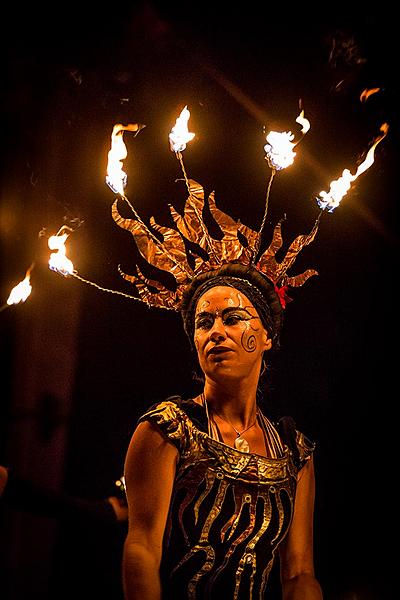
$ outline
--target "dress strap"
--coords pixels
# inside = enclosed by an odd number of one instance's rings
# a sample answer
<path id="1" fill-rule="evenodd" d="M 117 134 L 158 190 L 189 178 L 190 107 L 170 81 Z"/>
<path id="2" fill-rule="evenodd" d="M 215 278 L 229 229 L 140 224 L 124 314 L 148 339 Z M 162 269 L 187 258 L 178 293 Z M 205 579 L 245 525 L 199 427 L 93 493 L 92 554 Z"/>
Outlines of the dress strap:
<path id="1" fill-rule="evenodd" d="M 289 448 L 291 450 L 294 462 L 299 469 L 301 465 L 300 454 L 299 449 L 297 443 L 297 433 L 296 426 L 295 422 L 293 418 L 289 416 L 285 416 L 280 418 L 278 422 L 279 430 L 281 437 L 284 442 Z"/>
<path id="2" fill-rule="evenodd" d="M 281 458 L 284 454 L 284 447 L 280 436 L 278 432 L 269 419 L 259 410 L 259 416 L 260 424 L 262 428 L 264 433 L 267 455 L 272 458 Z"/>

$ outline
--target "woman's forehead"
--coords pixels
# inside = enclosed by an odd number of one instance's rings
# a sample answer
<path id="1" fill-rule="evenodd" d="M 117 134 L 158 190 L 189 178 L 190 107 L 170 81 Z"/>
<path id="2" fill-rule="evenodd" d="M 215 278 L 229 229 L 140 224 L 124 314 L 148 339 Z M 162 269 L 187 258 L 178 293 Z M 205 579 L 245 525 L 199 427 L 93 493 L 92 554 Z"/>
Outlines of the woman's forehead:
<path id="1" fill-rule="evenodd" d="M 254 307 L 250 300 L 240 291 L 230 286 L 216 286 L 211 288 L 201 295 L 197 303 L 196 309 L 196 313 L 230 307 L 250 307 L 254 308 Z"/>

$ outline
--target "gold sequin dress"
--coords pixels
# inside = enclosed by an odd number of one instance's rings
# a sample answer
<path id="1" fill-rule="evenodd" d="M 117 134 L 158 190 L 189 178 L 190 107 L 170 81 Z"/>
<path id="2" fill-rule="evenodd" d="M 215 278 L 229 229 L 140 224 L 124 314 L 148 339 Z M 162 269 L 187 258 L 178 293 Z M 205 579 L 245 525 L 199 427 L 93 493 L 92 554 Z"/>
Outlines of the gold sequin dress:
<path id="1" fill-rule="evenodd" d="M 169 441 L 178 448 L 179 457 L 169 516 L 165 534 L 161 575 L 164 600 L 251 600 L 268 598 L 267 582 L 279 544 L 286 534 L 292 518 L 298 471 L 311 456 L 315 446 L 302 433 L 295 431 L 294 447 L 298 450 L 294 453 L 286 443 L 282 443 L 283 451 L 279 458 L 268 458 L 255 454 L 242 452 L 210 437 L 205 408 L 193 401 L 172 397 L 154 406 L 139 419 L 148 420 L 159 428 Z"/>

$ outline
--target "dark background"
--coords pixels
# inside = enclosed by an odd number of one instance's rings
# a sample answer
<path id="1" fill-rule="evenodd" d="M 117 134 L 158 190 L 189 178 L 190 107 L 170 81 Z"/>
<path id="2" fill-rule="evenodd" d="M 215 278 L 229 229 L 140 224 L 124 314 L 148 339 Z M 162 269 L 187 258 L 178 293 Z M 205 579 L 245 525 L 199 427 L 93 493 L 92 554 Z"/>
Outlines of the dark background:
<path id="1" fill-rule="evenodd" d="M 112 128 L 115 123 L 143 122 L 147 126 L 137 137 L 124 133 L 129 155 L 123 165 L 128 175 L 127 195 L 146 223 L 153 214 L 159 224 L 171 224 L 168 203 L 181 212 L 186 195 L 179 162 L 169 148 L 168 133 L 185 104 L 191 112 L 189 129 L 197 134 L 182 155 L 188 175 L 216 194 L 217 206 L 256 230 L 261 222 L 270 171 L 264 158 L 264 130 L 299 131 L 295 122 L 301 105 L 312 128 L 297 147 L 294 165 L 276 175 L 272 187 L 264 243 L 276 222 L 286 214 L 283 230 L 284 244 L 310 230 L 319 212 L 314 198 L 347 168 L 354 174 L 384 122 L 389 123 L 389 135 L 376 147 L 374 164 L 359 177 L 334 213 L 323 213 L 316 241 L 302 252 L 291 274 L 315 267 L 320 274 L 292 292 L 293 301 L 287 306 L 281 352 L 270 368 L 271 388 L 266 402 L 271 417 L 292 414 L 301 430 L 317 441 L 316 462 L 317 486 L 315 546 L 316 570 L 327 600 L 379 600 L 394 597 L 393 561 L 389 549 L 397 518 L 395 496 L 396 387 L 398 316 L 394 286 L 397 275 L 399 186 L 398 47 L 394 15 L 383 2 L 373 9 L 324 8 L 323 15 L 306 7 L 214 4 L 123 3 L 110 6 L 14 7 L 5 14 L 2 41 L 2 161 L 0 221 L 1 245 L 1 305 L 34 260 L 29 300 L 0 312 L 2 374 L 0 461 L 35 482 L 85 498 L 101 498 L 115 491 L 114 481 L 122 474 L 124 455 L 137 418 L 148 405 L 172 393 L 192 394 L 192 357 L 177 314 L 147 307 L 122 295 L 135 295 L 135 289 L 121 278 L 117 268 L 133 274 L 136 254 L 133 238 L 114 223 L 109 212 L 115 196 L 104 182 Z M 123 532 L 41 518 L 11 510 L 2 515 L 2 557 L 4 598 L 119 598 L 119 559 Z M 64 224 L 76 229 L 67 241 L 67 253 L 80 277 L 104 289 L 49 271 L 47 239 Z M 359 101 L 362 90 L 380 88 L 366 102 Z"/>

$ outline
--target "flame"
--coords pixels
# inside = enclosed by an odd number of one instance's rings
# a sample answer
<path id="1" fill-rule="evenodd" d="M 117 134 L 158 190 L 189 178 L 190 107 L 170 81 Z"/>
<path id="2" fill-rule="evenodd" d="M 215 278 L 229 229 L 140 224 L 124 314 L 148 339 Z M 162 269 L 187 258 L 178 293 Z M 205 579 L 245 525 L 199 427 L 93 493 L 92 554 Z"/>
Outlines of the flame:
<path id="1" fill-rule="evenodd" d="M 351 183 L 356 179 L 372 165 L 374 161 L 374 152 L 377 145 L 386 135 L 389 127 L 385 122 L 380 128 L 382 135 L 378 136 L 374 141 L 366 156 L 365 160 L 358 166 L 356 173 L 353 176 L 348 169 L 344 170 L 341 177 L 331 182 L 329 192 L 321 191 L 320 196 L 317 200 L 319 207 L 323 210 L 327 209 L 331 213 L 340 203 L 342 199 L 351 187 Z"/>
<path id="2" fill-rule="evenodd" d="M 186 148 L 186 144 L 190 141 L 195 137 L 194 133 L 189 132 L 188 127 L 188 122 L 190 115 L 190 113 L 186 105 L 177 119 L 175 125 L 171 130 L 169 135 L 170 145 L 171 150 L 177 153 L 182 151 Z"/>
<path id="3" fill-rule="evenodd" d="M 127 181 L 127 174 L 122 170 L 123 161 L 127 156 L 127 149 L 123 139 L 123 131 L 129 131 L 138 132 L 145 126 L 138 124 L 131 124 L 125 125 L 119 124 L 115 124 L 112 131 L 111 138 L 111 148 L 108 154 L 108 158 L 106 182 L 113 191 L 123 196 Z"/>
<path id="4" fill-rule="evenodd" d="M 362 102 L 366 102 L 366 101 L 369 97 L 370 96 L 380 91 L 380 88 L 372 88 L 363 90 L 360 96 L 360 101 Z"/>
<path id="5" fill-rule="evenodd" d="M 294 135 L 290 132 L 280 132 L 270 131 L 266 138 L 268 143 L 263 147 L 268 157 L 266 158 L 272 168 L 279 171 L 293 164 L 296 154 L 293 150 L 295 144 L 291 141 L 294 139 Z"/>
<path id="6" fill-rule="evenodd" d="M 70 259 L 67 258 L 66 253 L 65 243 L 70 233 L 61 233 L 67 229 L 73 231 L 65 226 L 60 228 L 57 234 L 49 237 L 48 241 L 48 245 L 51 250 L 55 250 L 57 251 L 50 254 L 49 263 L 49 268 L 65 276 L 72 275 L 74 272 L 74 266 Z"/>
<path id="7" fill-rule="evenodd" d="M 302 125 L 301 133 L 304 135 L 309 131 L 310 127 L 310 121 L 304 117 L 304 111 L 303 109 L 297 118 L 296 117 L 296 122 Z"/>
<path id="8" fill-rule="evenodd" d="M 7 305 L 12 305 L 17 304 L 21 302 L 25 302 L 31 293 L 32 289 L 30 282 L 30 277 L 31 271 L 33 267 L 31 266 L 26 273 L 24 280 L 23 280 L 12 289 L 8 299 L 7 300 Z"/>
<path id="9" fill-rule="evenodd" d="M 267 144 L 263 147 L 267 155 L 266 158 L 271 168 L 277 171 L 281 170 L 293 164 L 296 154 L 293 149 L 300 142 L 302 138 L 310 129 L 310 121 L 304 117 L 304 110 L 302 110 L 296 119 L 296 122 L 302 125 L 301 132 L 302 136 L 298 141 L 294 142 L 294 134 L 290 131 L 281 133 L 273 131 L 269 132 L 266 138 Z"/>

